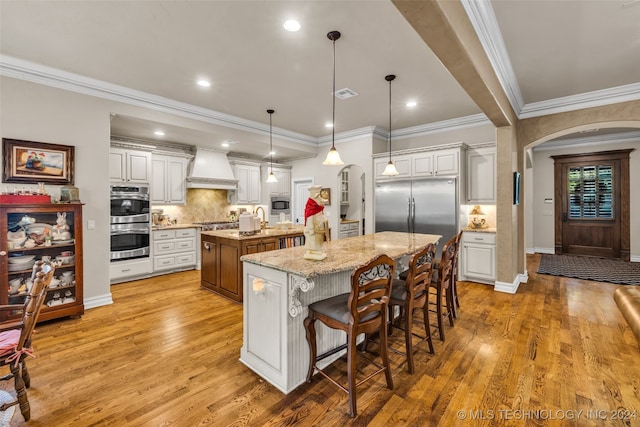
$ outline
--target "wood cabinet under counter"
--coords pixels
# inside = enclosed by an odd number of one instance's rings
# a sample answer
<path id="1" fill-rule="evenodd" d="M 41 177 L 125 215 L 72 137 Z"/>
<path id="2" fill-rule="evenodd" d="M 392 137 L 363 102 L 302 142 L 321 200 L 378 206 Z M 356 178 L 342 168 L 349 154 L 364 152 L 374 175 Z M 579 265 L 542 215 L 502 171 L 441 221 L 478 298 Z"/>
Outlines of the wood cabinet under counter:
<path id="1" fill-rule="evenodd" d="M 290 229 L 277 229 L 273 228 L 261 230 L 258 234 L 247 236 L 242 235 L 238 230 L 219 230 L 205 231 L 201 233 L 201 286 L 207 289 L 237 302 L 243 302 L 243 267 L 240 261 L 240 256 L 304 245 L 304 239 L 303 226 L 298 226 Z"/>

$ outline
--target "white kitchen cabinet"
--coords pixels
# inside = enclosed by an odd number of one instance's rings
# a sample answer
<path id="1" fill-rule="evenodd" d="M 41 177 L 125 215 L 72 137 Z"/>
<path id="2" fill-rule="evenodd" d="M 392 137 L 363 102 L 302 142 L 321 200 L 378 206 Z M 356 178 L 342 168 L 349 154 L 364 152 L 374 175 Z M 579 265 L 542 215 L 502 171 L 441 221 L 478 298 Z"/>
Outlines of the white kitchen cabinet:
<path id="1" fill-rule="evenodd" d="M 349 169 L 346 169 L 341 172 L 340 200 L 341 205 L 349 205 L 350 201 L 349 195 L 350 189 L 350 182 L 349 184 L 350 173 Z"/>
<path id="2" fill-rule="evenodd" d="M 375 159 L 375 176 L 377 180 L 386 179 L 418 178 L 425 177 L 458 175 L 460 171 L 460 154 L 461 150 L 457 148 L 450 149 L 432 150 L 407 154 L 392 155 L 392 160 L 399 174 L 393 177 L 384 176 L 382 174 L 389 160 L 388 156 Z"/>
<path id="3" fill-rule="evenodd" d="M 291 196 L 291 172 L 290 168 L 284 167 L 277 167 L 273 166 L 273 173 L 277 179 L 277 183 L 267 183 L 267 189 L 269 196 Z M 263 181 L 266 181 L 270 170 L 271 170 L 271 166 L 264 166 L 264 174 Z"/>
<path id="4" fill-rule="evenodd" d="M 462 239 L 461 250 L 459 256 L 459 280 L 463 280 L 474 281 L 482 283 L 495 284 L 495 272 L 496 258 L 495 260 L 496 247 L 495 243 L 496 239 L 496 233 L 472 232 L 464 232 Z"/>
<path id="5" fill-rule="evenodd" d="M 451 149 L 449 150 L 440 150 L 434 152 L 434 175 L 457 175 L 459 172 L 459 164 L 460 150 L 456 149 Z"/>
<path id="6" fill-rule="evenodd" d="M 338 237 L 339 239 L 357 236 L 359 236 L 359 223 L 357 220 L 352 222 L 346 222 L 340 223 L 339 228 L 339 233 Z"/>
<path id="7" fill-rule="evenodd" d="M 256 204 L 260 203 L 261 188 L 260 169 L 259 165 L 254 165 L 246 163 L 231 162 L 234 168 L 234 175 L 236 179 L 238 179 L 237 189 L 231 196 L 231 204 Z"/>
<path id="8" fill-rule="evenodd" d="M 153 259 L 153 272 L 164 271 L 177 271 L 191 269 L 195 268 L 197 255 L 197 228 L 185 228 L 181 229 L 170 229 L 154 230 L 152 234 L 153 248 L 152 247 Z"/>
<path id="9" fill-rule="evenodd" d="M 147 257 L 148 258 L 141 258 L 128 260 L 114 261 L 110 262 L 110 283 L 119 283 L 141 278 L 148 277 L 152 271 L 151 259 Z"/>
<path id="10" fill-rule="evenodd" d="M 116 147 L 110 147 L 110 154 L 109 164 L 110 172 L 110 180 L 114 183 L 118 182 L 135 184 L 140 183 L 149 183 L 151 174 L 151 153 L 146 151 L 141 151 Z"/>
<path id="11" fill-rule="evenodd" d="M 412 175 L 412 171 L 413 155 L 403 154 L 405 155 L 392 155 L 392 160 L 398 172 L 398 175 L 391 177 L 382 175 L 389 161 L 389 156 L 379 158 L 375 160 L 375 175 L 376 179 L 403 178 L 410 178 Z"/>
<path id="12" fill-rule="evenodd" d="M 434 152 L 427 152 L 425 153 L 417 153 L 413 156 L 411 160 L 412 164 L 412 176 L 419 177 L 429 177 L 434 175 Z"/>
<path id="13" fill-rule="evenodd" d="M 186 173 L 188 161 L 188 157 L 183 157 L 177 154 L 166 155 L 153 153 L 152 158 L 152 174 L 150 194 L 152 204 L 161 204 L 186 205 Z"/>
<path id="14" fill-rule="evenodd" d="M 496 199 L 496 152 L 495 147 L 472 149 L 467 152 L 467 200 L 469 204 L 495 203 Z"/>

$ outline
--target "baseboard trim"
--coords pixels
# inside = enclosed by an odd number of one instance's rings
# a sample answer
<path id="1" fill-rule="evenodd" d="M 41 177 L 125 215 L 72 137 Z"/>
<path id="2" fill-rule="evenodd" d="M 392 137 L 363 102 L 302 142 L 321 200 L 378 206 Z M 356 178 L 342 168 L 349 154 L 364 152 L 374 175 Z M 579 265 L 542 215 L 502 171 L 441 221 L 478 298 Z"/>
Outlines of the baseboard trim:
<path id="1" fill-rule="evenodd" d="M 107 305 L 113 304 L 111 292 L 97 297 L 89 298 L 84 300 L 85 309 L 89 309 Z"/>
<path id="2" fill-rule="evenodd" d="M 632 255 L 630 257 L 630 261 L 633 262 L 640 262 L 640 255 L 636 256 Z"/>
<path id="3" fill-rule="evenodd" d="M 526 273 L 518 274 L 512 283 L 496 281 L 494 287 L 494 291 L 502 292 L 506 293 L 515 294 L 517 291 L 520 283 L 526 283 L 528 280 L 528 274 Z"/>
<path id="4" fill-rule="evenodd" d="M 551 254 L 555 254 L 555 248 L 547 248 L 535 247 L 534 249 L 534 253 L 540 253 Z"/>

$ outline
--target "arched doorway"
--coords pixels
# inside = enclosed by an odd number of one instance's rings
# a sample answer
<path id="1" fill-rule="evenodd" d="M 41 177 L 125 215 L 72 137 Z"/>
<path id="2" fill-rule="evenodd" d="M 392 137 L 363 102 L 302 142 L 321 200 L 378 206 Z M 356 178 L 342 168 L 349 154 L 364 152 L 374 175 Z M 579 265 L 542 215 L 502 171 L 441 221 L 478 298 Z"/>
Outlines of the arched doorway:
<path id="1" fill-rule="evenodd" d="M 340 238 L 340 224 L 344 221 L 357 222 L 357 227 L 358 235 L 364 234 L 365 202 L 365 173 L 362 167 L 354 164 L 350 164 L 343 167 L 337 174 L 337 181 L 338 197 L 336 197 L 339 204 L 339 217 L 337 227 L 338 233 L 332 233 L 335 237 Z M 349 237 L 356 234 L 351 230 Z"/>
<path id="2" fill-rule="evenodd" d="M 640 165 L 640 122 L 610 121 L 611 122 L 583 123 L 563 130 L 548 128 L 549 134 L 545 135 L 539 133 L 534 141 L 520 141 L 524 151 L 524 190 L 525 228 L 524 239 L 527 253 L 573 253 L 558 248 L 566 245 L 562 238 L 564 224 L 561 206 L 566 200 L 560 191 L 564 189 L 564 184 L 555 183 L 556 170 L 553 157 L 562 157 L 569 158 L 587 153 L 622 150 L 634 150 L 631 154 L 630 174 L 627 178 L 630 183 L 630 188 L 627 192 L 628 200 L 617 202 L 617 208 L 623 211 L 630 218 L 620 237 L 623 250 L 619 258 L 640 262 L 640 248 L 632 246 L 640 235 L 640 220 L 634 219 L 640 216 L 632 210 L 637 210 L 640 202 L 640 192 L 637 184 L 640 180 L 640 173 L 635 171 Z M 598 250 L 590 253 L 587 247 L 585 255 L 606 256 Z M 591 233 L 585 229 L 580 232 Z M 584 221 L 587 226 L 589 221 Z M 593 234 L 598 231 L 594 229 Z"/>

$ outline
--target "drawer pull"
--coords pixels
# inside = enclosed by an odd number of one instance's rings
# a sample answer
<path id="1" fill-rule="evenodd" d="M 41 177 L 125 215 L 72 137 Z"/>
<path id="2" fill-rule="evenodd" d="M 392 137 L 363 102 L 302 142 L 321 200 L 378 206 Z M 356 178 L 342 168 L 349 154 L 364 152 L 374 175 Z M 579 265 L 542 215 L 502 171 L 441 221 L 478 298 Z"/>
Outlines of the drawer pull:
<path id="1" fill-rule="evenodd" d="M 476 237 L 475 236 L 474 240 L 481 241 L 482 241 L 485 239 Z"/>

